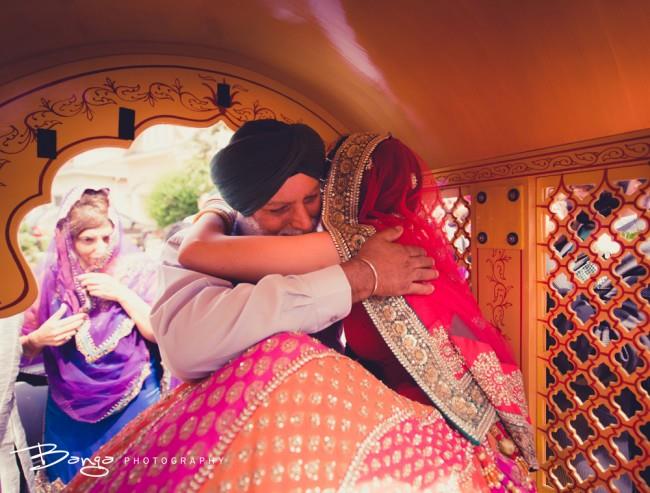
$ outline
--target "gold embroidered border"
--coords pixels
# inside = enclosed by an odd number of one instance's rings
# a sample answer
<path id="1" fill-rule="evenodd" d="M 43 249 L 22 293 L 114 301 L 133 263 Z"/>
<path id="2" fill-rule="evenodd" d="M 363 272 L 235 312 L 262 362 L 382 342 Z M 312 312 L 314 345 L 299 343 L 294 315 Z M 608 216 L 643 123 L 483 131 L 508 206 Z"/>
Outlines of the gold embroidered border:
<path id="1" fill-rule="evenodd" d="M 476 444 L 483 442 L 490 428 L 497 420 L 496 411 L 475 380 L 467 373 L 457 380 L 442 351 L 441 344 L 431 335 L 404 298 L 400 297 L 370 298 L 362 303 L 382 337 L 398 360 L 447 419 Z M 372 166 L 371 155 L 378 145 L 391 136 L 366 133 L 352 134 L 340 147 L 336 153 L 325 189 L 323 209 L 323 222 L 332 238 L 342 261 L 347 261 L 360 249 L 365 240 L 375 232 L 374 227 L 358 224 L 358 210 L 363 172 Z M 443 333 L 445 329 L 437 329 Z"/>
<path id="2" fill-rule="evenodd" d="M 59 476 L 54 481 L 50 481 L 46 474 L 44 469 L 40 469 L 34 476 L 35 484 L 35 491 L 39 493 L 57 493 L 65 491 L 66 484 L 62 480 Z"/>
<path id="3" fill-rule="evenodd" d="M 130 390 L 116 403 L 97 421 L 100 421 L 121 410 L 129 404 L 140 392 L 145 379 L 151 374 L 151 364 L 147 361 L 139 375 L 132 383 Z"/>
<path id="4" fill-rule="evenodd" d="M 84 355 L 86 362 L 92 363 L 109 353 L 113 351 L 118 344 L 120 339 L 130 334 L 135 324 L 131 318 L 125 318 L 118 326 L 107 339 L 98 346 L 95 343 L 90 334 L 91 323 L 88 321 L 83 324 L 75 336 L 75 341 L 77 349 Z"/>
<path id="5" fill-rule="evenodd" d="M 127 452 L 136 449 L 141 443 L 145 437 L 149 437 L 151 432 L 156 425 L 166 417 L 169 412 L 171 412 L 178 403 L 184 401 L 200 384 L 192 385 L 186 384 L 182 391 L 169 393 L 154 405 L 161 407 L 165 400 L 175 399 L 174 405 L 168 405 L 164 412 L 155 413 L 152 418 L 151 414 L 143 411 L 130 422 L 127 427 L 138 430 L 137 438 L 125 446 L 122 450 L 118 451 L 118 455 L 114 457 L 114 463 L 118 464 L 123 463 Z M 109 441 L 98 450 L 94 455 L 100 457 L 108 455 L 103 452 L 104 448 L 109 449 L 113 441 Z M 122 432 L 126 432 L 126 427 Z"/>
<path id="6" fill-rule="evenodd" d="M 499 411 L 498 414 L 504 426 L 520 450 L 523 457 L 528 465 L 530 470 L 536 470 L 540 468 L 537 460 L 533 430 L 531 424 L 521 415 Z"/>
<path id="7" fill-rule="evenodd" d="M 313 360 L 330 357 L 339 358 L 345 358 L 332 350 L 312 349 L 305 352 L 298 357 L 291 363 L 272 378 L 270 382 L 263 387 L 246 406 L 235 420 L 229 430 L 221 436 L 218 442 L 209 455 L 211 457 L 222 457 L 226 450 L 235 438 L 237 434 L 245 425 L 257 409 L 269 396 L 274 391 L 289 377 L 307 363 Z M 213 476 L 213 470 L 216 464 L 208 460 L 198 469 L 189 485 L 189 490 L 193 492 L 198 492 L 203 484 L 208 478 Z"/>
<path id="8" fill-rule="evenodd" d="M 355 455 L 352 460 L 338 491 L 341 492 L 352 491 L 361 474 L 361 466 L 375 443 L 379 443 L 382 437 L 396 426 L 407 419 L 411 418 L 416 413 L 403 409 L 399 409 L 385 421 L 376 426 L 373 430 L 358 447 Z"/>
<path id="9" fill-rule="evenodd" d="M 162 371 L 163 373 L 160 384 L 161 386 L 161 396 L 164 396 L 170 393 L 172 389 L 171 384 L 172 375 L 170 371 L 169 371 L 161 361 Z"/>
<path id="10" fill-rule="evenodd" d="M 503 406 L 517 405 L 521 410 L 522 415 L 497 410 L 498 415 L 506 429 L 516 443 L 529 466 L 534 469 L 538 468 L 535 452 L 534 436 L 532 426 L 525 418 L 529 414 L 523 390 L 523 378 L 519 370 L 506 375 L 502 371 L 498 358 L 494 352 L 487 352 L 478 356 L 470 369 L 471 373 L 479 380 L 483 382 L 485 391 L 497 406 Z"/>

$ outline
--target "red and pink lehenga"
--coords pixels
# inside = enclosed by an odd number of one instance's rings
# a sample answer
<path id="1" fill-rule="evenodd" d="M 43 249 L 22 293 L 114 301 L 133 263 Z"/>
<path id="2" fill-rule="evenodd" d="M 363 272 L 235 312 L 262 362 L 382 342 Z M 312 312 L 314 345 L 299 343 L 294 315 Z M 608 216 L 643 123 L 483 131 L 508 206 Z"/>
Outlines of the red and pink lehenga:
<path id="1" fill-rule="evenodd" d="M 344 323 L 346 339 L 359 361 L 335 352 L 306 335 L 286 333 L 267 338 L 200 383 L 185 384 L 139 416 L 97 453 L 92 464 L 69 485 L 71 491 L 125 491 L 135 488 L 146 492 L 327 491 L 435 491 L 535 491 L 527 470 L 536 468 L 533 437 L 527 413 L 521 374 L 499 332 L 483 318 L 466 284 L 460 277 L 448 243 L 441 231 L 420 217 L 421 172 L 417 157 L 397 140 L 371 134 L 353 134 L 337 149 L 325 190 L 323 220 L 334 241 L 342 261 L 349 259 L 374 232 L 399 223 L 405 230 L 399 242 L 423 246 L 435 259 L 439 274 L 433 295 L 368 299 L 356 307 Z"/>

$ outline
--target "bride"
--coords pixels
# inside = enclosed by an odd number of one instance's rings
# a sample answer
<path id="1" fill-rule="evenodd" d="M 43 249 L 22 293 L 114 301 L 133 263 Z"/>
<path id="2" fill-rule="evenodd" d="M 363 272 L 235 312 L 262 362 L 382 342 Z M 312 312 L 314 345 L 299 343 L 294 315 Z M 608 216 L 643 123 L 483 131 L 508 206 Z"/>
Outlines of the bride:
<path id="1" fill-rule="evenodd" d="M 322 220 L 327 232 L 291 237 L 230 237 L 221 235 L 198 252 L 185 251 L 180 260 L 189 258 L 192 268 L 223 277 L 252 281 L 272 273 L 300 273 L 350 259 L 373 233 L 394 226 L 403 226 L 400 243 L 423 247 L 435 260 L 439 274 L 431 294 L 369 299 L 357 305 L 343 323 L 351 357 L 341 355 L 305 335 L 285 333 L 267 338 L 198 384 L 186 384 L 137 419 L 97 453 L 120 463 L 103 477 L 94 479 L 81 475 L 70 485 L 84 491 L 113 491 L 129 484 L 142 483 L 154 491 L 275 491 L 287 489 L 294 491 L 535 491 L 527 472 L 537 467 L 533 439 L 520 372 L 500 333 L 484 319 L 469 289 L 458 273 L 451 248 L 440 228 L 429 224 L 421 215 L 421 165 L 415 154 L 398 140 L 385 136 L 363 133 L 346 137 L 331 154 L 331 169 L 324 188 Z M 178 465 L 184 456 L 211 458 L 202 463 Z M 150 457 L 147 464 L 132 457 Z"/>

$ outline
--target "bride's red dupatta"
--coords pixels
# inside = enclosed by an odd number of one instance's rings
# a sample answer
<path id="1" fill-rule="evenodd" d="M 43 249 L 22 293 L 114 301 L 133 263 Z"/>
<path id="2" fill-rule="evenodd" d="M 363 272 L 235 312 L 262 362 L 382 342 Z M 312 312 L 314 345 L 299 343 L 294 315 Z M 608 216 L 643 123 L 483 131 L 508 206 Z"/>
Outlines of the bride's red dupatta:
<path id="1" fill-rule="evenodd" d="M 475 443 L 483 442 L 491 426 L 500 421 L 513 439 L 531 468 L 537 468 L 532 430 L 528 414 L 521 372 L 500 332 L 484 318 L 467 284 L 459 272 L 452 248 L 439 225 L 429 223 L 422 214 L 422 163 L 410 149 L 396 139 L 372 134 L 353 134 L 342 143 L 335 154 L 324 197 L 323 221 L 334 240 L 342 260 L 350 259 L 373 232 L 399 225 L 405 227 L 399 243 L 423 247 L 434 260 L 440 276 L 433 282 L 435 289 L 432 294 L 370 299 L 356 306 L 344 322 L 346 338 L 352 350 L 363 360 L 377 364 L 385 382 L 400 393 L 419 401 L 433 404 L 462 432 Z"/>

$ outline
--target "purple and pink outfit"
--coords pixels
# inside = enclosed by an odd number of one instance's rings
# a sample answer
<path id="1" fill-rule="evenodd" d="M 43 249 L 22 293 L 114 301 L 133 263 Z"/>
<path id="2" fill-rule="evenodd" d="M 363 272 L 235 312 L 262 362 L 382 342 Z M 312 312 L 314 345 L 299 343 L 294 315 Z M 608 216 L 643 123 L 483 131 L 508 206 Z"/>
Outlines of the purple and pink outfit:
<path id="1" fill-rule="evenodd" d="M 39 298 L 26 312 L 22 334 L 26 335 L 37 329 L 64 304 L 68 307 L 63 317 L 86 311 L 89 317 L 72 339 L 60 346 L 47 346 L 41 351 L 49 386 L 45 423 L 44 443 L 54 443 L 58 450 L 65 450 L 72 456 L 89 457 L 141 411 L 158 400 L 160 396 L 161 366 L 152 356 L 153 345 L 143 338 L 133 321 L 119 303 L 90 296 L 75 278 L 83 272 L 76 254 L 67 219 L 69 212 L 86 190 L 74 189 L 64 200 L 58 217 L 54 238 L 37 271 L 39 283 Z M 155 264 L 124 236 L 116 211 L 109 206 L 109 218 L 114 226 L 110 241 L 110 249 L 101 268 L 94 271 L 112 275 L 151 305 L 156 287 Z M 59 478 L 66 484 L 79 469 L 81 464 L 70 464 L 68 459 L 47 467 L 46 471 L 50 481 Z"/>

